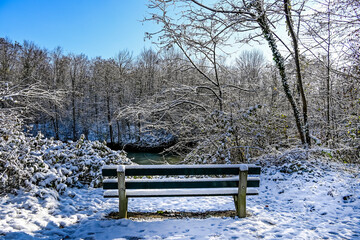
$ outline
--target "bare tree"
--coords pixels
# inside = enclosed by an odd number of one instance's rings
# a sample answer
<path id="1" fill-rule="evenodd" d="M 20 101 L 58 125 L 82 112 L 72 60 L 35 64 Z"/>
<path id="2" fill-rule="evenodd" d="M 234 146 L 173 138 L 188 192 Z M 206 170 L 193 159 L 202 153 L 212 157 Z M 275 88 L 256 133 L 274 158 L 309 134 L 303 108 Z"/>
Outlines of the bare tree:
<path id="1" fill-rule="evenodd" d="M 0 81 L 2 84 L 11 81 L 13 81 L 15 76 L 14 68 L 16 67 L 17 61 L 17 57 L 19 53 L 20 49 L 20 44 L 16 42 L 12 43 L 9 39 L 1 38 L 0 39 Z"/>
<path id="2" fill-rule="evenodd" d="M 113 124 L 113 113 L 115 110 L 114 106 L 119 104 L 118 100 L 117 100 L 119 96 L 118 92 L 121 86 L 121 83 L 117 81 L 118 73 L 118 66 L 114 59 L 110 59 L 106 60 L 99 58 L 97 58 L 94 63 L 94 77 L 97 83 L 97 91 L 96 91 L 99 95 L 97 100 L 99 103 L 99 112 L 102 112 L 105 117 L 105 121 L 107 126 L 108 131 L 107 134 L 110 144 L 114 144 L 115 140 Z"/>
<path id="3" fill-rule="evenodd" d="M 72 138 L 74 141 L 77 140 L 78 135 L 77 130 L 77 120 L 78 114 L 77 108 L 78 104 L 77 104 L 79 93 L 79 84 L 86 79 L 87 69 L 87 57 L 84 55 L 74 55 L 72 54 L 69 56 L 70 60 L 70 76 L 71 100 L 71 104 L 72 134 Z"/>
<path id="4" fill-rule="evenodd" d="M 202 26 L 205 20 L 211 20 L 222 27 L 213 29 L 207 28 L 202 30 L 211 32 L 212 39 L 225 41 L 229 38 L 220 38 L 222 32 L 239 33 L 254 31 L 250 38 L 245 39 L 244 41 L 249 41 L 261 35 L 266 40 L 273 54 L 273 58 L 279 71 L 284 91 L 291 106 L 300 138 L 302 143 L 306 145 L 310 145 L 309 127 L 307 113 L 307 103 L 302 84 L 301 72 L 299 66 L 299 58 L 297 42 L 297 37 L 294 32 L 293 25 L 289 9 L 289 1 L 284 0 L 283 9 L 283 14 L 286 18 L 286 22 L 290 32 L 293 43 L 294 57 L 297 66 L 297 82 L 302 98 L 302 109 L 303 121 L 301 119 L 298 107 L 289 86 L 285 65 L 285 60 L 278 49 L 276 38 L 277 36 L 271 26 L 278 20 L 270 21 L 275 18 L 272 12 L 278 11 L 277 5 L 267 4 L 262 0 L 238 2 L 236 1 L 219 1 L 211 6 L 203 4 L 196 0 L 186 1 L 175 1 L 175 3 L 162 0 L 152 0 L 149 7 L 155 9 L 161 13 L 153 13 L 151 19 L 162 23 L 163 27 L 161 41 L 168 41 L 177 43 L 178 36 L 185 36 L 190 41 L 194 41 L 199 34 L 195 31 L 190 32 L 180 24 L 176 25 L 175 21 L 169 15 L 169 4 L 176 4 L 185 9 L 180 15 L 180 19 L 185 19 L 186 23 L 192 26 Z M 174 25 L 178 27 L 174 31 Z M 278 40 L 283 43 L 282 39 Z M 272 9 L 274 5 L 276 9 Z M 183 48 L 185 53 L 186 49 Z M 181 45 L 177 44 L 181 48 Z"/>
<path id="5" fill-rule="evenodd" d="M 322 65 L 326 70 L 325 79 L 324 79 L 326 88 L 325 93 L 325 99 L 326 105 L 325 109 L 326 119 L 326 140 L 330 140 L 331 136 L 331 128 L 332 92 L 332 86 L 331 73 L 334 69 L 335 63 L 334 59 L 332 59 L 332 55 L 337 55 L 335 43 L 339 36 L 335 33 L 336 23 L 333 15 L 332 4 L 332 0 L 316 0 L 310 5 L 305 7 L 310 14 L 304 15 L 301 21 L 303 27 L 302 31 L 304 36 L 302 39 L 299 39 L 299 43 L 303 49 L 303 53 L 316 59 L 316 61 Z M 325 76 L 324 75 L 321 71 L 321 76 Z"/>
<path id="6" fill-rule="evenodd" d="M 69 70 L 69 63 L 70 61 L 68 57 L 64 56 L 61 47 L 58 47 L 54 49 L 54 51 L 50 53 L 52 72 L 51 76 L 52 78 L 52 82 L 50 85 L 52 90 L 56 90 L 65 88 L 66 80 L 68 78 Z M 52 117 L 51 117 L 53 124 L 55 135 L 55 139 L 60 139 L 60 134 L 59 136 L 60 128 L 60 118 L 61 114 L 59 108 L 60 107 L 56 104 L 52 106 L 50 103 L 50 107 L 54 108 L 54 112 Z"/>
<path id="7" fill-rule="evenodd" d="M 1 52 L 0 56 L 1 62 L 0 70 L 1 74 L 0 87 L 0 101 L 1 111 L 13 111 L 22 114 L 22 117 L 32 117 L 33 121 L 36 114 L 40 114 L 44 116 L 51 116 L 52 114 L 48 106 L 50 102 L 53 105 L 59 105 L 63 102 L 64 91 L 61 89 L 49 89 L 48 84 L 49 68 L 49 60 L 47 56 L 47 51 L 40 49 L 34 44 L 25 41 L 23 46 L 17 43 L 12 43 L 8 40 L 4 39 L 0 39 L 0 46 Z"/>
<path id="8" fill-rule="evenodd" d="M 117 68 L 117 81 L 118 91 L 117 95 L 118 101 L 117 107 L 121 107 L 125 104 L 130 103 L 129 99 L 132 97 L 131 94 L 130 86 L 128 86 L 129 79 L 133 66 L 133 55 L 127 50 L 119 51 L 115 57 L 115 61 Z M 125 133 L 130 131 L 130 124 L 124 119 L 116 119 L 117 129 L 117 133 L 118 145 L 122 144 L 122 138 L 123 140 L 122 134 L 125 138 Z"/>
<path id="9" fill-rule="evenodd" d="M 244 91 L 241 95 L 240 91 L 238 95 L 240 101 L 240 98 L 246 99 L 248 103 L 246 107 L 250 107 L 256 99 L 262 96 L 263 89 L 262 74 L 264 71 L 266 61 L 261 51 L 257 50 L 253 50 L 249 51 L 245 50 L 246 51 L 241 52 L 239 56 L 235 60 L 236 64 L 235 66 L 237 71 L 236 73 L 237 77 L 241 82 L 240 83 L 244 88 L 254 90 L 244 96 Z M 256 91 L 256 94 L 252 93 Z"/>

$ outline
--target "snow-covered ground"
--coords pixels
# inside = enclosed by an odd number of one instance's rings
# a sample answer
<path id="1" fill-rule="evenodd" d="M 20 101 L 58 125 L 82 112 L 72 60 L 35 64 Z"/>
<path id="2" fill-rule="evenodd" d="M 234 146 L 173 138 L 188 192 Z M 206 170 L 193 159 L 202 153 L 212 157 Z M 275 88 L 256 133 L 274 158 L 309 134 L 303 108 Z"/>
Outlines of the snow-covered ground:
<path id="1" fill-rule="evenodd" d="M 28 193 L 21 193 L 16 196 L 8 195 L 0 199 L 0 239 L 138 239 L 317 239 L 360 239 L 360 176 L 358 167 L 335 163 L 329 163 L 318 161 L 304 162 L 300 161 L 289 164 L 271 164 L 263 167 L 264 171 L 261 176 L 260 195 L 248 197 L 247 210 L 250 216 L 242 219 L 235 217 L 209 217 L 204 219 L 194 218 L 170 219 L 149 218 L 141 219 L 126 219 L 116 220 L 104 218 L 109 213 L 117 210 L 118 204 L 116 199 L 103 199 L 102 194 L 102 189 L 80 189 L 68 188 L 64 194 L 60 195 L 58 200 L 51 196 L 42 199 L 36 198 Z M 193 198 L 143 198 L 129 200 L 129 211 L 139 212 L 173 211 L 202 212 L 213 210 L 234 210 L 234 205 L 231 197 L 195 197 Z"/>

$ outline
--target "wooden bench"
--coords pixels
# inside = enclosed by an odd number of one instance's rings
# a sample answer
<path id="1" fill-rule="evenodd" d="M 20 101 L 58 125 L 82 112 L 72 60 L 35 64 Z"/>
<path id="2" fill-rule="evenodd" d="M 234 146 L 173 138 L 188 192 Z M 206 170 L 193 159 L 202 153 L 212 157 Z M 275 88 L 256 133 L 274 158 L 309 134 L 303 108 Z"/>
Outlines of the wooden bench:
<path id="1" fill-rule="evenodd" d="M 104 198 L 119 198 L 119 213 L 121 218 L 127 218 L 127 212 L 128 198 L 145 197 L 178 197 L 201 196 L 233 196 L 237 215 L 240 217 L 246 217 L 246 195 L 258 195 L 257 187 L 261 184 L 258 176 L 260 173 L 260 167 L 252 164 L 233 164 L 231 165 L 215 164 L 213 165 L 107 165 L 102 168 L 104 194 Z M 139 176 L 164 176 L 157 178 L 135 178 Z M 136 177 L 134 178 L 125 178 L 127 177 Z"/>

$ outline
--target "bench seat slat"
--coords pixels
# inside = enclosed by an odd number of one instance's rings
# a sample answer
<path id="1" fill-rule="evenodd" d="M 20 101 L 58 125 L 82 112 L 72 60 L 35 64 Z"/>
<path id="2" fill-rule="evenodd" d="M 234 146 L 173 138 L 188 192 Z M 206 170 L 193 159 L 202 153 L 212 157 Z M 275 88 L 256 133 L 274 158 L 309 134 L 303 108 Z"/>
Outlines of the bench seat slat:
<path id="1" fill-rule="evenodd" d="M 146 189 L 126 190 L 126 196 L 134 198 L 137 197 L 180 197 L 201 196 L 233 196 L 238 194 L 238 188 L 219 188 L 205 189 L 201 188 L 199 189 Z M 107 190 L 103 193 L 105 198 L 113 198 L 118 197 L 118 190 Z M 258 195 L 258 190 L 251 188 L 247 188 L 247 195 Z"/>
<path id="2" fill-rule="evenodd" d="M 183 188 L 221 188 L 238 187 L 239 179 L 238 175 L 237 177 L 221 178 L 187 178 L 181 179 L 177 178 L 155 179 L 126 179 L 126 189 L 144 189 Z M 103 179 L 103 189 L 118 189 L 118 184 L 117 179 Z M 248 177 L 247 184 L 248 187 L 259 187 L 260 183 L 260 177 Z"/>
<path id="3" fill-rule="evenodd" d="M 242 164 L 234 164 L 230 165 L 226 164 L 210 164 L 206 165 L 127 165 L 125 169 L 125 176 L 142 176 L 165 175 L 235 175 L 239 173 L 239 169 Z M 117 171 L 117 165 L 109 165 L 102 168 L 102 172 L 103 176 L 117 176 L 116 169 Z M 253 164 L 246 164 L 248 167 L 248 174 L 252 175 L 256 175 L 260 174 L 260 167 Z"/>

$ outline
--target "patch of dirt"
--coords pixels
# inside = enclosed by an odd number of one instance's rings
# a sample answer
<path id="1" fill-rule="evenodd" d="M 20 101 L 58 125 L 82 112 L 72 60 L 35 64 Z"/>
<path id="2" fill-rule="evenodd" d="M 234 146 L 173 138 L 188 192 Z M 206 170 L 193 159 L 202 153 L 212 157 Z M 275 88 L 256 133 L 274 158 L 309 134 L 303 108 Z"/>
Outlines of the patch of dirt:
<path id="1" fill-rule="evenodd" d="M 236 212 L 231 210 L 227 210 L 229 211 L 218 211 L 196 212 L 184 212 L 168 211 L 146 212 L 128 212 L 128 218 L 131 219 L 174 219 L 193 218 L 204 219 L 212 217 L 221 217 L 219 218 L 228 217 L 232 217 L 232 218 L 236 217 Z M 120 219 L 119 217 L 119 213 L 117 212 L 112 212 L 106 216 L 106 218 L 111 219 Z"/>

